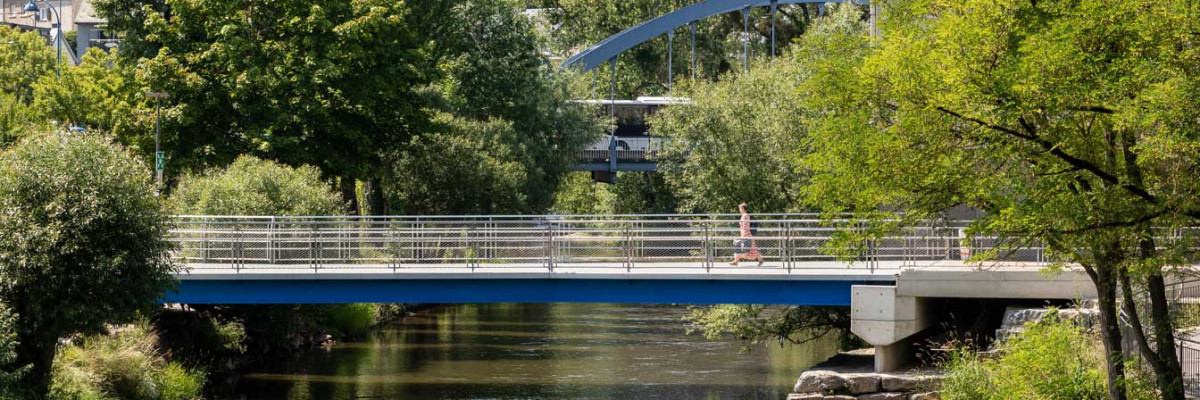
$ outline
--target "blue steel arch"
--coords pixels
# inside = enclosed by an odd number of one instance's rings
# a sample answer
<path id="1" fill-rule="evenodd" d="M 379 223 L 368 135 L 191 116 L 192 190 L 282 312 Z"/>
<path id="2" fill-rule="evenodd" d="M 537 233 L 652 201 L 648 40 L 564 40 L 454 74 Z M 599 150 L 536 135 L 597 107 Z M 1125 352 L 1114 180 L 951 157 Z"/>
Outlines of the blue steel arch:
<path id="1" fill-rule="evenodd" d="M 579 67 L 584 71 L 589 71 L 627 50 L 633 47 L 685 25 L 708 17 L 741 10 L 748 7 L 760 7 L 769 6 L 773 3 L 778 5 L 806 3 L 838 3 L 847 2 L 855 4 L 868 4 L 867 0 L 706 0 L 679 9 L 631 27 L 581 51 L 567 59 L 562 68 Z"/>

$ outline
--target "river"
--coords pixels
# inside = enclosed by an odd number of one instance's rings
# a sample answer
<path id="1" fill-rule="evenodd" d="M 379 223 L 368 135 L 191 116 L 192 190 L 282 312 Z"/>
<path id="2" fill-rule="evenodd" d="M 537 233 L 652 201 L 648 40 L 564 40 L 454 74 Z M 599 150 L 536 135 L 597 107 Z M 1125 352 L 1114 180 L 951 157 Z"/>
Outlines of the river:
<path id="1" fill-rule="evenodd" d="M 747 353 L 737 340 L 710 341 L 697 334 L 688 335 L 681 318 L 690 312 L 687 306 L 604 304 L 470 304 L 436 308 L 382 329 L 362 342 L 338 343 L 329 347 L 307 351 L 242 377 L 234 400 L 443 399 L 783 399 L 801 372 L 836 352 L 836 338 L 801 346 L 753 345 Z"/>

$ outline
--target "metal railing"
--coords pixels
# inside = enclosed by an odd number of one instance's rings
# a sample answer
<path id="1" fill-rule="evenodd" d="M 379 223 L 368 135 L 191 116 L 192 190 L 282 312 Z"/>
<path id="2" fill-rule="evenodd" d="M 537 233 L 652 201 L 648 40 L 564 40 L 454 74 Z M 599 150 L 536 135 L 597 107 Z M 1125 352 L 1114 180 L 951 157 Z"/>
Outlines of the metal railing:
<path id="1" fill-rule="evenodd" d="M 574 158 L 576 162 L 603 162 L 614 158 L 620 161 L 654 161 L 664 154 L 666 149 L 670 142 L 670 138 L 654 137 L 622 137 L 610 138 L 606 137 L 588 148 L 577 152 Z"/>
<path id="2" fill-rule="evenodd" d="M 244 269 L 401 268 L 438 266 L 471 268 L 542 267 L 552 272 L 556 267 L 602 267 L 632 269 L 639 265 L 660 268 L 702 268 L 707 271 L 733 258 L 735 243 L 740 238 L 738 215 L 592 215 L 552 216 L 316 217 L 177 216 L 169 239 L 177 245 L 171 259 L 197 269 Z M 996 240 L 977 238 L 965 244 L 960 222 L 905 229 L 901 234 L 860 243 L 860 252 L 848 260 L 830 254 L 827 248 L 839 232 L 856 228 L 856 222 L 820 220 L 815 214 L 755 214 L 753 241 L 769 267 L 787 269 L 824 266 L 836 261 L 854 261 L 853 265 L 874 270 L 882 264 L 903 265 L 924 261 L 965 259 L 973 251 L 989 250 Z M 1044 252 L 1035 246 L 1007 253 L 1008 260 L 1043 262 Z"/>
<path id="3" fill-rule="evenodd" d="M 1200 342 L 1195 341 L 1187 338 L 1177 338 L 1177 355 L 1181 364 L 1183 376 L 1184 393 L 1189 398 L 1200 398 Z"/>

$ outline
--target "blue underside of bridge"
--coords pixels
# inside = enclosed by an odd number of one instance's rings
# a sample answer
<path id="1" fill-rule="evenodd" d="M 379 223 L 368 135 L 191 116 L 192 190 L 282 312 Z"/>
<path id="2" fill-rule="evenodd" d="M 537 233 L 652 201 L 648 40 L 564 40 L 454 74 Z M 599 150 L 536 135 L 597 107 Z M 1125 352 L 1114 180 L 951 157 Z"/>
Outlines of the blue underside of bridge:
<path id="1" fill-rule="evenodd" d="M 767 304 L 823 306 L 850 306 L 851 285 L 871 283 L 850 281 L 742 280 L 657 280 L 576 279 L 444 279 L 409 280 L 182 280 L 177 291 L 168 294 L 164 301 L 171 303 L 202 304 L 317 304 L 340 303 L 544 303 L 553 302 L 594 303 L 697 304 Z"/>

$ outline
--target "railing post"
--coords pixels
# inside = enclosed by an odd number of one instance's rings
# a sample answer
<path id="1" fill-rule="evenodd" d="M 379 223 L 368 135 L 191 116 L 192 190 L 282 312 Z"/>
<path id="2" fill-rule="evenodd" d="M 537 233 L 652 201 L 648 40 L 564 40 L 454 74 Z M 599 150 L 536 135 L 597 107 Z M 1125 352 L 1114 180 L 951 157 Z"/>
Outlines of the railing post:
<path id="1" fill-rule="evenodd" d="M 473 223 L 469 226 L 467 234 L 468 246 L 471 255 L 469 263 L 472 272 L 474 271 L 478 265 L 479 253 L 478 246 L 475 239 L 477 228 Z"/>
<path id="2" fill-rule="evenodd" d="M 209 232 L 212 228 L 207 224 L 202 224 L 201 227 L 202 244 L 201 251 L 201 256 L 202 262 L 209 262 L 209 250 L 210 244 L 208 239 Z"/>
<path id="3" fill-rule="evenodd" d="M 268 232 L 268 244 L 267 248 L 268 258 L 269 264 L 275 264 L 276 258 L 275 252 L 276 244 L 275 246 L 276 217 L 272 216 L 269 223 Z"/>
<path id="4" fill-rule="evenodd" d="M 711 272 L 712 263 L 711 232 L 711 222 L 706 221 L 704 224 L 704 230 L 703 253 L 704 259 L 703 264 L 707 273 Z"/>
<path id="5" fill-rule="evenodd" d="M 312 257 L 314 273 L 318 272 L 320 267 L 323 250 L 320 233 L 319 226 L 314 223 L 312 227 L 312 244 L 314 251 L 314 257 Z"/>
<path id="6" fill-rule="evenodd" d="M 792 270 L 792 248 L 791 225 L 791 219 L 784 219 L 784 235 L 782 247 L 783 247 L 785 256 L 784 265 L 788 274 L 790 274 Z"/>
<path id="7" fill-rule="evenodd" d="M 554 268 L 554 235 L 552 222 L 547 217 L 546 222 L 546 241 L 545 239 L 546 248 L 545 252 L 547 261 L 547 265 L 549 272 L 553 272 Z"/>
<path id="8" fill-rule="evenodd" d="M 395 246 L 394 257 L 390 262 L 393 272 L 396 273 L 400 264 L 401 256 L 401 248 L 398 234 L 397 234 L 394 220 L 389 219 L 384 222 L 388 224 L 389 238 L 388 242 Z"/>
<path id="9" fill-rule="evenodd" d="M 241 238 L 240 233 L 240 226 L 234 225 L 233 233 L 233 237 L 230 244 L 230 262 L 232 266 L 235 270 L 235 272 L 240 272 L 240 265 L 238 262 L 239 253 L 237 249 Z"/>
<path id="10" fill-rule="evenodd" d="M 630 271 L 634 270 L 634 235 L 632 235 L 632 231 L 634 231 L 634 222 L 626 222 L 621 224 L 625 229 L 625 269 L 626 273 L 630 273 Z"/>

